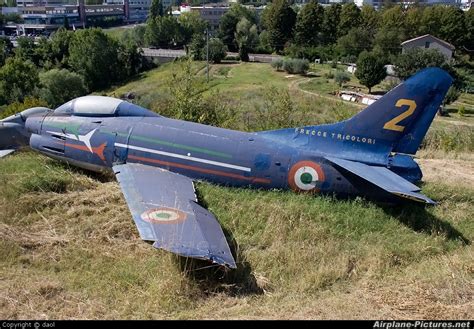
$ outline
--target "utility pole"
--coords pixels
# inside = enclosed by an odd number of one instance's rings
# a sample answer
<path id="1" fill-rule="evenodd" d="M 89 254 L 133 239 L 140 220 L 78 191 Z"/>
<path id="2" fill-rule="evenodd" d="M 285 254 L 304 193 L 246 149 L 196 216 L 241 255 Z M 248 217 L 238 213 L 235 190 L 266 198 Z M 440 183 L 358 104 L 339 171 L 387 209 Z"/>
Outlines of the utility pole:
<path id="1" fill-rule="evenodd" d="M 206 29 L 206 45 L 207 43 L 206 50 L 206 64 L 207 68 L 206 72 L 207 78 L 207 83 L 209 83 L 209 31 L 207 27 Z"/>

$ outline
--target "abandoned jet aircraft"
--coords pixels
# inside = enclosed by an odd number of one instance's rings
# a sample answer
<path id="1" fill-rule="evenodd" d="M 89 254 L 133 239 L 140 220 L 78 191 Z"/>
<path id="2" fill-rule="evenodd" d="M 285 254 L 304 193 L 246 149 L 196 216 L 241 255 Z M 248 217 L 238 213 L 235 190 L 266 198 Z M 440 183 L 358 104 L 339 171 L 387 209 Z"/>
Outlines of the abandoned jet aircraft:
<path id="1" fill-rule="evenodd" d="M 386 202 L 410 201 L 433 204 L 414 183 L 421 179 L 422 173 L 413 158 L 452 82 L 451 76 L 439 68 L 427 68 L 399 85 L 376 102 L 346 121 L 332 124 L 247 133 L 166 118 L 139 106 L 115 98 L 91 96 L 77 98 L 55 109 L 33 108 L 2 120 L 0 128 L 0 157 L 10 153 L 24 144 L 51 157 L 90 170 L 99 171 L 109 168 L 115 173 L 142 239 L 152 241 L 154 246 L 183 256 L 204 259 L 235 269 L 236 265 L 221 228 L 213 215 L 197 203 L 192 180 L 203 180 L 229 186 L 249 186 L 268 189 L 292 189 L 296 191 L 354 196 L 358 195 Z"/>

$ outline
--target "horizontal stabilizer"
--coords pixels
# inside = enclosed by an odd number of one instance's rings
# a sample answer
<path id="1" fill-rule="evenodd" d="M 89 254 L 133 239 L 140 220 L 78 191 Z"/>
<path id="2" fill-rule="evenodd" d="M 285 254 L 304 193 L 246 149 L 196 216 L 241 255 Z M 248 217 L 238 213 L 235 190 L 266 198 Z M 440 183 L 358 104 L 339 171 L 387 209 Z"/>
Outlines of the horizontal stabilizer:
<path id="1" fill-rule="evenodd" d="M 162 249 L 187 257 L 206 259 L 218 264 L 227 266 L 231 268 L 236 268 L 235 262 L 222 229 L 214 216 L 207 210 L 198 205 L 192 180 L 184 176 L 160 168 L 139 164 L 130 164 L 116 165 L 113 168 L 141 237 L 143 240 L 154 241 L 153 246 Z"/>
<path id="2" fill-rule="evenodd" d="M 435 202 L 419 192 L 420 188 L 384 167 L 372 166 L 358 162 L 341 159 L 333 157 L 326 157 L 327 160 L 370 183 L 400 198 L 428 204 L 436 204 Z"/>

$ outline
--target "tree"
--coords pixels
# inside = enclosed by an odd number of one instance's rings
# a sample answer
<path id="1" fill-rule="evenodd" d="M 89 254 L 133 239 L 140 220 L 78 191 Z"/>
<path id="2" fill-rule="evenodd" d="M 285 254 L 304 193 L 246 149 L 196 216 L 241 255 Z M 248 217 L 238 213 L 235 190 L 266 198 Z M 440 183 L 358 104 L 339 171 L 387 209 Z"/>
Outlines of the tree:
<path id="1" fill-rule="evenodd" d="M 244 7 L 239 4 L 236 4 L 231 6 L 230 10 L 225 13 L 221 18 L 219 25 L 218 37 L 233 51 L 237 49 L 236 46 L 235 35 L 238 22 L 243 18 L 245 18 L 254 25 L 257 21 L 255 13 Z"/>
<path id="2" fill-rule="evenodd" d="M 324 17 L 324 8 L 315 1 L 317 0 L 312 0 L 304 6 L 302 10 L 298 13 L 295 28 L 295 43 L 301 46 L 318 46 L 321 42 L 322 36 L 322 32 Z"/>
<path id="3" fill-rule="evenodd" d="M 396 28 L 391 28 L 383 27 L 377 32 L 374 38 L 374 43 L 376 46 L 387 54 L 396 54 L 400 53 L 401 49 L 401 43 L 406 39 L 403 30 Z"/>
<path id="4" fill-rule="evenodd" d="M 468 51 L 470 51 L 470 55 L 472 59 L 474 51 L 474 7 L 471 7 L 470 10 L 465 13 L 466 31 L 466 43 L 463 47 L 463 50 Z"/>
<path id="5" fill-rule="evenodd" d="M 141 47 L 145 46 L 145 36 L 146 26 L 140 25 L 137 26 L 131 29 L 127 29 L 124 33 L 121 38 L 121 42 L 124 44 L 135 45 L 139 47 Z"/>
<path id="6" fill-rule="evenodd" d="M 338 23 L 337 35 L 340 37 L 345 35 L 352 29 L 359 26 L 361 22 L 361 13 L 359 8 L 353 3 L 348 3 L 343 5 L 341 10 L 339 24 Z M 334 33 L 337 31 L 332 31 Z"/>
<path id="7" fill-rule="evenodd" d="M 15 55 L 20 58 L 24 60 L 28 60 L 36 64 L 36 66 L 39 62 L 39 59 L 36 52 L 36 46 L 33 40 L 33 39 L 26 37 L 19 37 L 17 40 L 18 45 L 15 49 Z"/>
<path id="8" fill-rule="evenodd" d="M 405 27 L 406 37 L 409 38 L 413 38 L 423 34 L 422 31 L 422 27 L 420 23 L 422 22 L 423 12 L 423 8 L 421 7 L 411 7 L 406 11 L 405 20 Z"/>
<path id="9" fill-rule="evenodd" d="M 381 17 L 381 21 L 380 25 L 382 28 L 395 29 L 404 29 L 405 25 L 405 14 L 402 8 L 402 6 L 395 6 L 388 9 L 384 10 Z"/>
<path id="10" fill-rule="evenodd" d="M 175 47 L 177 45 L 182 43 L 183 39 L 182 30 L 181 32 L 180 26 L 176 18 L 172 16 L 164 16 L 159 19 L 159 23 L 162 43 L 161 46 L 169 48 Z"/>
<path id="11" fill-rule="evenodd" d="M 338 3 L 329 6 L 325 8 L 324 12 L 324 16 L 322 30 L 322 41 L 324 45 L 334 44 L 337 40 L 337 31 L 340 19 L 340 14 L 343 7 Z"/>
<path id="12" fill-rule="evenodd" d="M 118 81 L 122 69 L 118 57 L 118 45 L 117 41 L 108 36 L 100 29 L 96 28 L 76 31 L 72 40 L 69 51 L 70 52 L 69 63 L 73 70 L 83 76 L 87 85 L 89 90 L 96 90 L 106 88 L 112 83 Z"/>
<path id="13" fill-rule="evenodd" d="M 376 54 L 365 51 L 359 55 L 357 62 L 357 68 L 354 75 L 358 78 L 360 83 L 365 86 L 369 89 L 369 93 L 371 93 L 371 88 L 376 85 L 380 83 L 386 76 L 386 70 L 383 63 Z"/>
<path id="14" fill-rule="evenodd" d="M 244 16 L 237 25 L 235 36 L 239 51 L 239 56 L 241 61 L 249 61 L 248 53 L 257 45 L 258 41 L 258 37 L 257 28 L 255 24 L 251 25 L 251 24 Z"/>
<path id="15" fill-rule="evenodd" d="M 163 16 L 163 5 L 161 0 L 152 0 L 149 13 L 149 18 L 154 19 L 159 16 Z"/>
<path id="16" fill-rule="evenodd" d="M 206 29 L 208 26 L 207 22 L 203 20 L 198 12 L 186 12 L 181 14 L 178 18 L 178 22 L 181 27 L 183 36 L 183 40 L 184 44 L 189 44 L 194 34 L 204 34 Z"/>
<path id="17" fill-rule="evenodd" d="M 395 59 L 394 63 L 395 67 L 395 71 L 398 77 L 404 80 L 406 79 L 420 70 L 427 67 L 439 67 L 444 66 L 446 59 L 440 52 L 434 49 L 430 49 L 426 50 L 418 48 L 414 48 L 400 55 Z"/>
<path id="18" fill-rule="evenodd" d="M 3 104 L 18 101 L 22 102 L 26 97 L 34 94 L 35 90 L 39 83 L 38 72 L 34 64 L 30 61 L 18 57 L 8 58 L 5 64 L 0 70 L 0 104 Z"/>
<path id="19" fill-rule="evenodd" d="M 77 73 L 71 72 L 65 69 L 52 69 L 52 70 L 42 73 L 39 76 L 41 87 L 39 94 L 41 99 L 43 99 L 48 103 L 50 107 L 54 108 L 62 104 L 71 99 L 84 95 L 87 91 L 84 82 L 83 77 Z"/>
<path id="20" fill-rule="evenodd" d="M 268 31 L 264 30 L 259 34 L 259 45 L 257 51 L 259 53 L 271 53 L 272 51 L 271 45 L 270 42 L 270 37 Z"/>
<path id="21" fill-rule="evenodd" d="M 175 17 L 171 16 L 165 16 L 161 17 L 157 17 L 154 19 L 150 18 L 147 22 L 147 24 L 144 36 L 145 38 L 145 42 L 147 45 L 163 47 L 171 47 L 175 46 L 183 41 L 183 38 L 180 27 Z"/>
<path id="22" fill-rule="evenodd" d="M 189 53 L 192 59 L 197 60 L 201 60 L 205 59 L 206 55 L 204 52 L 205 50 L 206 44 L 206 40 L 204 35 L 202 34 L 194 34 L 191 41 L 189 48 Z"/>
<path id="23" fill-rule="evenodd" d="M 283 50 L 285 43 L 291 39 L 293 30 L 296 20 L 296 14 L 289 4 L 288 0 L 275 0 L 270 6 L 265 9 L 266 13 L 264 12 L 265 17 L 264 22 L 266 28 L 269 33 L 271 45 L 275 50 L 279 51 Z"/>
<path id="24" fill-rule="evenodd" d="M 444 10 L 441 18 L 440 35 L 439 35 L 442 39 L 447 41 L 460 48 L 464 43 L 465 38 L 466 28 L 464 13 L 461 9 L 453 6 L 447 6 Z"/>
<path id="25" fill-rule="evenodd" d="M 0 37 L 0 67 L 4 65 L 6 60 L 11 54 L 13 50 L 13 45 L 9 39 Z"/>
<path id="26" fill-rule="evenodd" d="M 124 80 L 130 77 L 132 77 L 139 73 L 144 65 L 143 51 L 136 46 L 138 45 L 131 43 L 119 45 L 118 52 L 118 60 L 122 69 L 119 76 L 119 80 Z"/>
<path id="27" fill-rule="evenodd" d="M 420 27 L 420 34 L 431 34 L 440 37 L 440 26 L 443 13 L 443 9 L 442 6 L 427 6 L 423 11 L 422 17 L 420 23 L 419 21 Z"/>
<path id="28" fill-rule="evenodd" d="M 361 28 L 355 28 L 350 30 L 347 34 L 343 36 L 338 39 L 336 48 L 338 52 L 341 56 L 358 56 L 362 51 L 367 50 L 371 48 L 372 39 L 369 31 Z"/>
<path id="29" fill-rule="evenodd" d="M 218 38 L 210 38 L 209 41 L 209 60 L 214 63 L 220 63 L 222 59 L 226 57 L 227 48 L 222 41 Z"/>
<path id="30" fill-rule="evenodd" d="M 373 36 L 377 31 L 379 24 L 379 20 L 380 20 L 378 12 L 375 10 L 373 6 L 364 4 L 362 7 L 361 12 L 361 22 L 360 27 L 367 31 L 368 32 Z"/>
<path id="31" fill-rule="evenodd" d="M 150 17 L 147 21 L 144 35 L 144 39 L 145 45 L 150 46 L 157 46 L 160 42 L 160 32 L 158 22 L 159 21 L 155 18 Z"/>
<path id="32" fill-rule="evenodd" d="M 50 57 L 54 64 L 60 67 L 67 68 L 68 66 L 69 49 L 72 38 L 73 38 L 74 32 L 65 30 L 67 29 L 61 27 L 53 34 L 50 40 L 50 45 L 51 45 L 50 49 L 51 53 L 50 52 Z"/>

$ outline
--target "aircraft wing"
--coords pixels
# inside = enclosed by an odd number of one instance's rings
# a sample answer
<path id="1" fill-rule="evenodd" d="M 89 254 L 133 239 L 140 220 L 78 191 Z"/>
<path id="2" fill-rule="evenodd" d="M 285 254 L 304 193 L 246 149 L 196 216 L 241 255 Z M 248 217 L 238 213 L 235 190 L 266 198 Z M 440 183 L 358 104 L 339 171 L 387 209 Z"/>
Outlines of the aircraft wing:
<path id="1" fill-rule="evenodd" d="M 333 157 L 324 157 L 337 166 L 342 168 L 354 175 L 382 189 L 383 190 L 401 198 L 429 204 L 436 204 L 435 202 L 419 192 L 420 188 L 384 167 L 372 166 L 364 164 L 359 162 L 351 161 Z"/>
<path id="2" fill-rule="evenodd" d="M 227 266 L 231 268 L 237 268 L 223 232 L 215 217 L 208 211 L 199 205 L 197 201 L 192 180 L 184 176 L 155 167 L 139 164 L 123 164 L 112 166 L 134 219 L 140 235 L 143 240 L 154 241 L 153 246 L 187 257 L 206 259 L 218 264 Z"/>
<path id="3" fill-rule="evenodd" d="M 7 150 L 0 150 L 0 158 L 4 157 L 11 153 L 15 151 L 14 149 L 9 149 Z"/>

